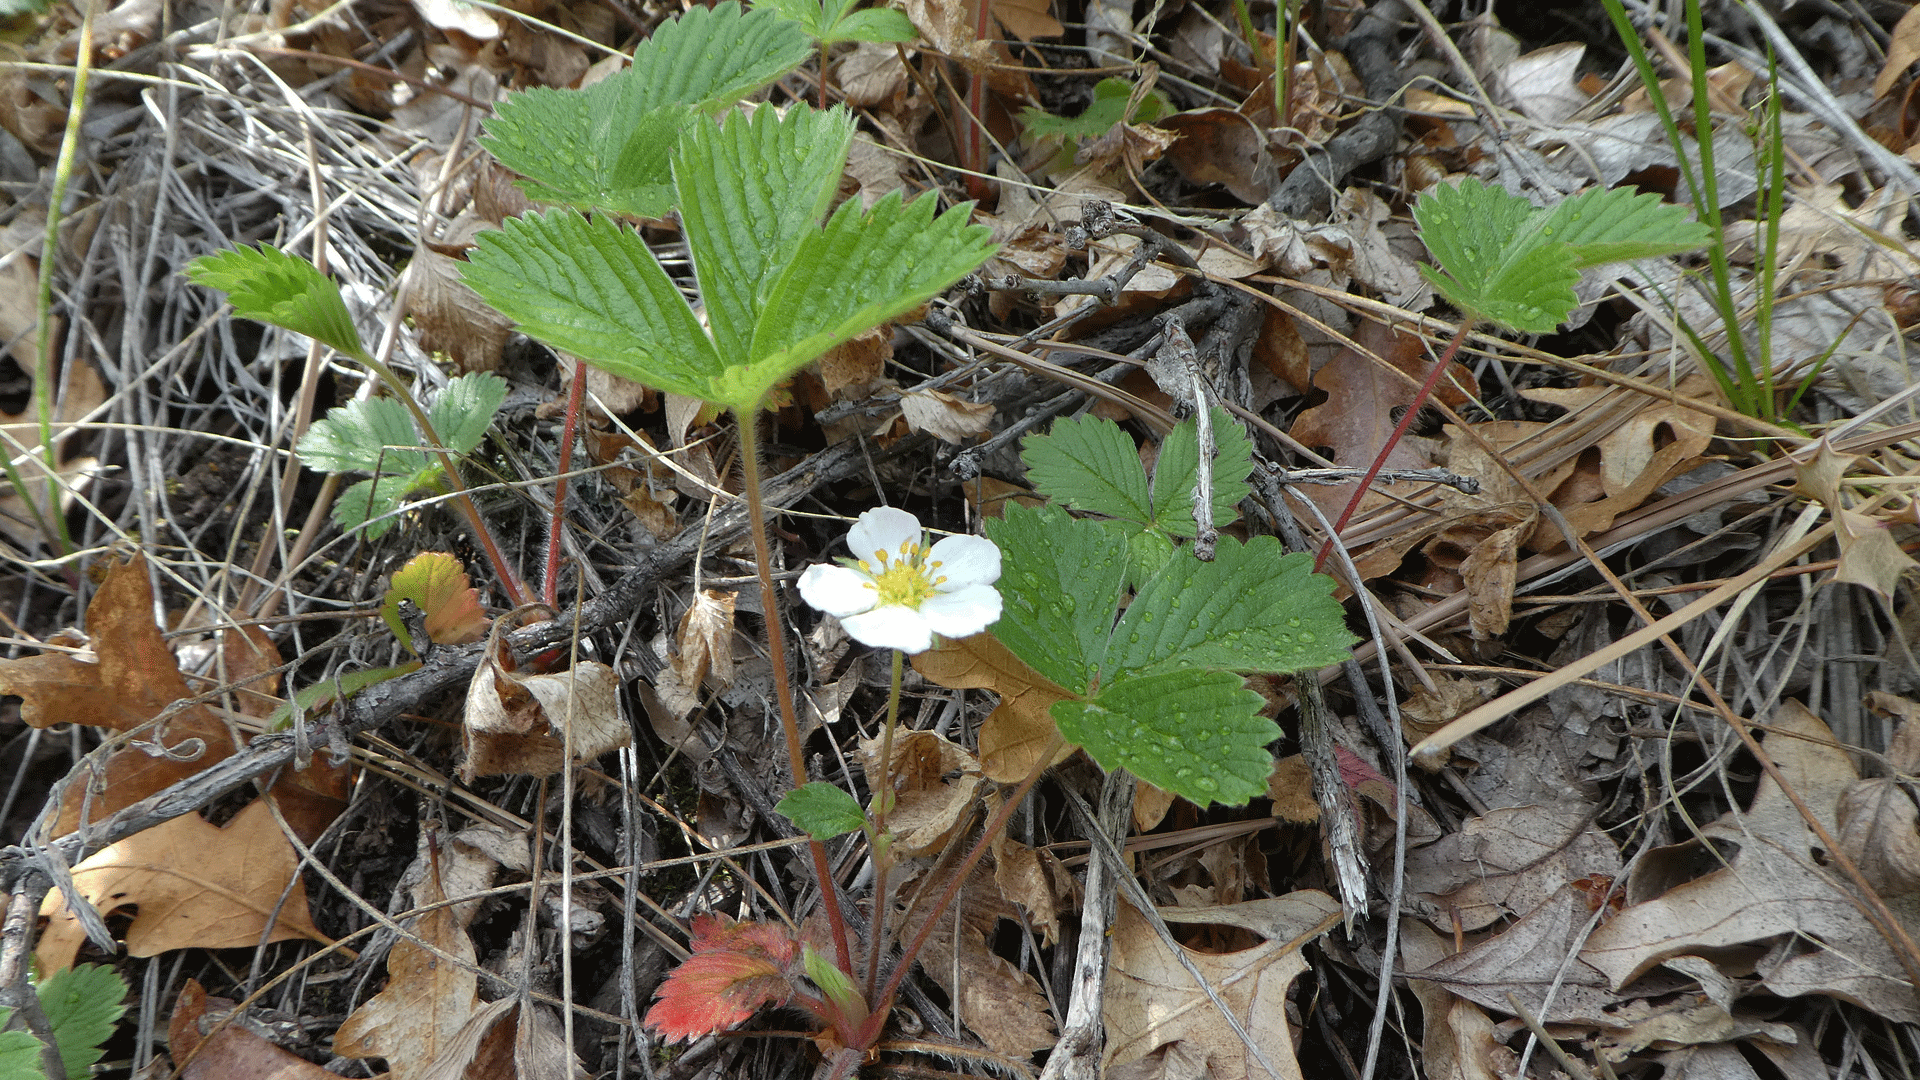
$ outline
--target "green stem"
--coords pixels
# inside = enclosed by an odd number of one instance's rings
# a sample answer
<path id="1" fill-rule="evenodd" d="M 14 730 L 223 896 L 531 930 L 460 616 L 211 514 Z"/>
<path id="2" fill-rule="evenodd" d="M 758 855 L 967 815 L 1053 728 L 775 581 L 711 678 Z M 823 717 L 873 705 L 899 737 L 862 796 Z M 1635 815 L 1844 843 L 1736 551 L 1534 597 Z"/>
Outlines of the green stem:
<path id="1" fill-rule="evenodd" d="M 43 238 L 38 280 L 38 346 L 32 391 L 46 476 L 48 513 L 53 525 L 41 519 L 38 508 L 9 462 L 7 471 L 16 491 L 21 493 L 43 534 L 56 545 L 58 557 L 65 557 L 72 545 L 64 514 L 60 513 L 60 480 L 52 427 L 56 388 L 53 377 L 52 287 L 58 252 L 58 237 L 64 202 L 80 144 L 91 70 L 95 8 L 94 0 L 84 0 L 72 96 L 49 197 L 47 221 Z"/>
<path id="2" fill-rule="evenodd" d="M 771 548 L 767 535 L 756 423 L 759 407 L 736 409 L 736 414 L 751 535 L 759 580 L 770 655 L 770 666 L 783 727 L 793 789 L 805 786 L 808 780 L 788 666 L 783 623 L 773 580 Z M 851 978 L 854 970 L 844 915 L 824 843 L 812 838 L 809 848 L 834 944 L 837 966 Z"/>
<path id="3" fill-rule="evenodd" d="M 516 608 L 531 602 L 525 586 L 514 572 L 480 514 L 457 468 L 453 455 L 435 429 L 428 415 L 408 388 L 389 366 L 363 349 L 354 356 L 389 386 L 419 426 L 427 443 L 439 460 L 455 499 L 476 539 L 492 566 L 511 605 Z"/>
<path id="4" fill-rule="evenodd" d="M 1337 520 L 1333 523 L 1331 533 L 1321 547 L 1315 562 L 1315 573 L 1320 572 L 1330 553 L 1334 542 L 1353 515 L 1373 482 L 1383 468 L 1390 455 L 1423 407 L 1464 342 L 1476 317 L 1470 312 L 1463 314 L 1458 330 L 1442 355 L 1433 366 L 1419 390 L 1363 477 Z"/>
<path id="5" fill-rule="evenodd" d="M 877 985 L 880 958 L 889 946 L 889 914 L 888 879 L 892 861 L 891 838 L 887 833 L 887 817 L 895 801 L 892 764 L 892 744 L 899 713 L 905 654 L 896 648 L 892 653 L 892 668 L 887 717 L 882 737 L 877 780 L 870 777 L 869 783 L 873 793 L 870 808 L 871 827 L 870 844 L 875 864 L 872 946 L 869 950 L 865 990 L 867 1000 L 871 1001 Z"/>
<path id="6" fill-rule="evenodd" d="M 941 894 L 922 921 L 920 928 L 895 965 L 885 986 L 878 996 L 870 999 L 872 1011 L 867 1021 L 849 1041 L 851 1047 L 862 1049 L 869 1047 L 877 1040 L 905 977 L 933 930 L 989 847 L 991 840 L 1002 834 L 1013 812 L 1023 801 L 1066 741 L 1056 730 L 1030 771 L 1010 797 L 1004 800 L 987 823 L 981 835 L 953 872 Z"/>

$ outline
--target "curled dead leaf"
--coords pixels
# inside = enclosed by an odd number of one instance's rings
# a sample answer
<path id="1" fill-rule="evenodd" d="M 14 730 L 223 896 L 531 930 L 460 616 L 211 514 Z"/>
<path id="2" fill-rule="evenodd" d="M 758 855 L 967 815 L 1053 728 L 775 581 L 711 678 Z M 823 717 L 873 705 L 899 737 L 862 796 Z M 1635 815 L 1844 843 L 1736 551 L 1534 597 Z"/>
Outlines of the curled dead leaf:
<path id="1" fill-rule="evenodd" d="M 1001 694 L 1001 703 L 981 726 L 978 743 L 981 766 L 986 777 L 998 783 L 1018 783 L 1029 774 L 1057 732 L 1049 710 L 1052 704 L 1075 696 L 1027 666 L 988 632 L 962 639 L 941 641 L 941 645 L 913 657 L 914 668 L 930 680 L 949 688 L 986 688 Z M 1075 750 L 1071 745 L 1063 747 L 1046 765 L 1059 764 Z"/>
<path id="2" fill-rule="evenodd" d="M 577 761 L 585 761 L 628 744 L 632 734 L 620 714 L 618 703 L 618 677 L 611 667 L 596 661 L 579 661 L 570 671 L 525 675 L 511 669 L 510 658 L 503 655 L 497 624 L 484 657 L 470 682 L 464 725 L 465 757 L 460 768 L 463 779 L 470 782 L 475 776 L 513 774 L 544 776 L 561 770 L 569 745 Z"/>

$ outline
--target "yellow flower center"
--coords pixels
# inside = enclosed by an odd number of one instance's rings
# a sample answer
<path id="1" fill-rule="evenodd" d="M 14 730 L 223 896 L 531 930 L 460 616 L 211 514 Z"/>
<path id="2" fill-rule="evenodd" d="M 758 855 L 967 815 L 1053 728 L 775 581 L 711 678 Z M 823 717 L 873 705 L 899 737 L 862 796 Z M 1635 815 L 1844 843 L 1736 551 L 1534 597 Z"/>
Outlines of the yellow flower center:
<path id="1" fill-rule="evenodd" d="M 942 562 L 923 563 L 928 549 L 918 541 L 902 542 L 898 553 L 891 555 L 884 550 L 875 550 L 870 560 L 861 560 L 858 568 L 872 578 L 868 586 L 878 592 L 877 606 L 900 606 L 916 611 L 936 590 L 936 586 L 948 580 L 945 576 L 937 574 Z"/>

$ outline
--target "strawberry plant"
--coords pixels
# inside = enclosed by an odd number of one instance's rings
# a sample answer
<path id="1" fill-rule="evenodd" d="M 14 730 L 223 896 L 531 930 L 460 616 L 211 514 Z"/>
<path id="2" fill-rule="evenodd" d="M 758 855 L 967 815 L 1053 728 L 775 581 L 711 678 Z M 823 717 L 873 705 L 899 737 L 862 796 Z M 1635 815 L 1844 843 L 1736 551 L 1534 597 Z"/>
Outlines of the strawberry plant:
<path id="1" fill-rule="evenodd" d="M 65 1080 L 84 1080 L 102 1055 L 104 1045 L 125 1010 L 126 983 L 110 968 L 90 964 L 62 969 L 35 981 L 33 988 L 54 1039 L 62 1067 L 59 1077 Z M 15 1080 L 49 1080 L 43 1065 L 44 1045 L 30 1033 L 19 1030 L 0 1030 L 0 1076 Z M 0 1009 L 0 1028 L 11 1019 L 12 1009 Z"/>

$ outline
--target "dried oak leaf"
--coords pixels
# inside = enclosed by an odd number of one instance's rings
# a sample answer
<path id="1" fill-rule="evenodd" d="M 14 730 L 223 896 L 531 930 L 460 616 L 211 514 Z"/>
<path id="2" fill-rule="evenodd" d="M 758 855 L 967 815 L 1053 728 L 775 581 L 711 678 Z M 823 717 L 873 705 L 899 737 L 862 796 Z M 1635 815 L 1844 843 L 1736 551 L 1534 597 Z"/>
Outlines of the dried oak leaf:
<path id="1" fill-rule="evenodd" d="M 731 683 L 734 666 L 732 647 L 737 592 L 704 589 L 699 591 L 678 625 L 673 668 L 683 684 L 697 688 L 710 673 L 722 684 Z"/>
<path id="2" fill-rule="evenodd" d="M 1188 957 L 1216 990 L 1278 1075 L 1271 1080 L 1301 1080 L 1288 1016 L 1287 995 L 1294 979 L 1307 968 L 1300 949 L 1336 925 L 1342 916 L 1339 903 L 1322 892 L 1301 890 L 1284 896 L 1222 906 L 1160 909 L 1160 916 L 1171 923 L 1232 926 L 1264 938 L 1258 946 L 1230 953 L 1209 953 L 1183 947 Z M 1113 953 L 1103 1012 L 1107 1037 L 1101 1069 L 1103 1073 L 1144 1057 L 1177 1042 L 1205 1055 L 1213 1076 L 1256 1076 L 1263 1072 L 1202 990 L 1129 901 L 1118 904 L 1112 937 Z"/>
<path id="3" fill-rule="evenodd" d="M 914 668 L 933 682 L 952 689 L 984 688 L 996 691 L 1002 702 L 982 724 L 978 736 L 979 757 L 984 775 L 997 783 L 1017 783 L 1025 779 L 1057 732 L 1049 710 L 1052 704 L 1075 696 L 1030 668 L 988 632 L 962 639 L 943 640 L 939 646 L 914 656 Z M 1046 765 L 1058 764 L 1073 752 L 1074 746 L 1063 746 Z"/>
<path id="4" fill-rule="evenodd" d="M 169 1050 L 180 1080 L 229 1080 L 240 1076 L 260 1080 L 333 1080 L 338 1075 L 300 1058 L 235 1022 L 224 1022 L 236 1004 L 231 1000 L 208 996 L 203 986 L 190 976 L 177 999 L 169 1021 Z"/>
<path id="5" fill-rule="evenodd" d="M 82 897 L 104 915 L 126 906 L 138 909 L 125 933 L 129 956 L 146 957 L 181 948 L 238 948 L 302 937 L 325 943 L 330 941 L 311 921 L 305 891 L 297 878 L 298 859 L 264 801 L 257 800 L 241 810 L 225 827 L 215 826 L 190 813 L 109 846 L 73 868 L 72 878 Z M 50 919 L 35 954 L 44 971 L 71 966 L 85 934 L 57 889 L 47 895 L 39 912 Z"/>

